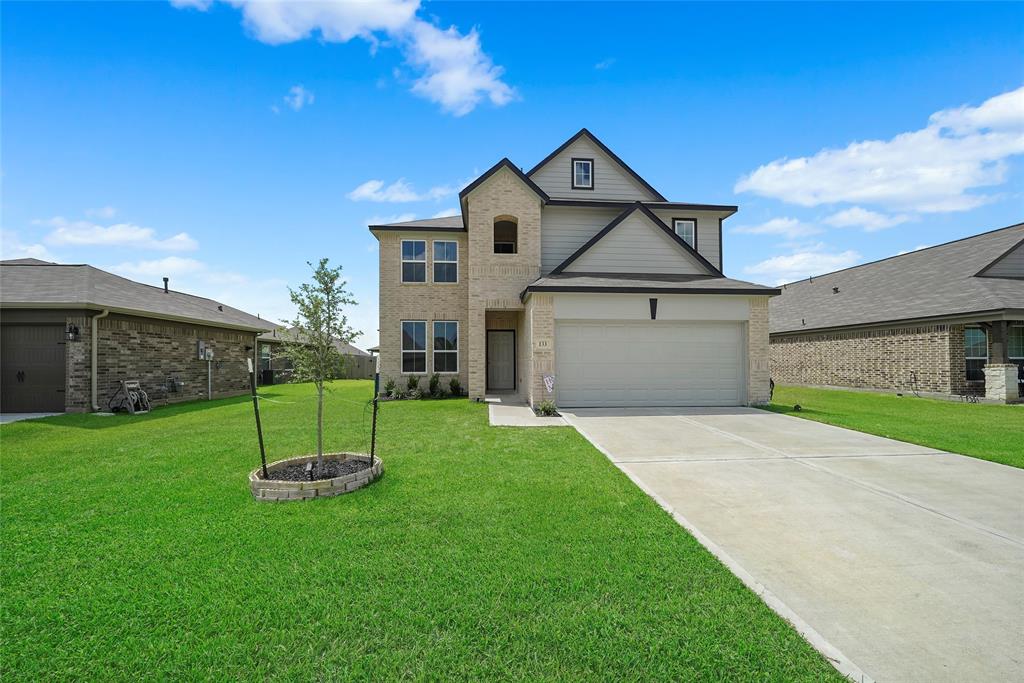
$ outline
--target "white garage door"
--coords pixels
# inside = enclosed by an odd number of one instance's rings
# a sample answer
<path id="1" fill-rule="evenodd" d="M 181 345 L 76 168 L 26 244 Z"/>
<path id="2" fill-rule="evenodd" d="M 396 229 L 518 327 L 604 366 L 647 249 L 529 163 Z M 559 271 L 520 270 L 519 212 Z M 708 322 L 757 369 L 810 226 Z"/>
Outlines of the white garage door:
<path id="1" fill-rule="evenodd" d="M 556 375 L 558 404 L 563 407 L 632 406 L 718 406 L 743 404 L 745 397 L 745 349 L 742 324 L 733 322 L 605 321 L 576 321 L 556 323 Z"/>

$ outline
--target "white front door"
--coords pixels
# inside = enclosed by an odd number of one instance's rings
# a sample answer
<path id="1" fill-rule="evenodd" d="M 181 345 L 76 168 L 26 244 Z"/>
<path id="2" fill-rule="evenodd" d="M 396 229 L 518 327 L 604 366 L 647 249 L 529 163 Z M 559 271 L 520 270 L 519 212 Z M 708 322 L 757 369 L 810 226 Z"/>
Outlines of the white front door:
<path id="1" fill-rule="evenodd" d="M 515 330 L 488 330 L 487 335 L 487 391 L 515 390 Z"/>
<path id="2" fill-rule="evenodd" d="M 560 407 L 639 406 L 716 406 L 739 405 L 745 403 L 745 361 L 746 353 L 742 322 L 614 321 L 569 321 L 556 324 L 556 372 L 557 402 Z"/>

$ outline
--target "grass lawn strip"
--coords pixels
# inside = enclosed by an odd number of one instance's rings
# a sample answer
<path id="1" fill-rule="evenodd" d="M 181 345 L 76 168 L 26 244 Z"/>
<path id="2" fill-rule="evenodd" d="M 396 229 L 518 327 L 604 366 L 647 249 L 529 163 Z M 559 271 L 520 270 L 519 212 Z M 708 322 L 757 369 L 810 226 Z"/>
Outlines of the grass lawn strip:
<path id="1" fill-rule="evenodd" d="M 769 410 L 951 452 L 970 456 L 1020 468 L 1024 467 L 1024 405 L 974 404 L 890 394 L 785 386 L 777 386 Z M 801 412 L 793 411 L 796 403 L 802 407 Z"/>
<path id="2" fill-rule="evenodd" d="M 346 496 L 300 503 L 260 504 L 251 499 L 246 476 L 259 462 L 249 400 L 244 397 L 161 408 L 141 417 L 69 415 L 1 427 L 0 501 L 3 545 L 0 673 L 4 680 L 262 678 L 284 679 L 751 680 L 841 680 L 821 656 L 574 430 L 489 428 L 486 407 L 463 400 L 384 403 L 377 443 L 388 468 L 382 480 Z M 308 384 L 265 387 L 262 409 L 270 459 L 314 452 L 312 392 Z M 336 382 L 328 394 L 326 450 L 367 450 L 369 382 Z"/>

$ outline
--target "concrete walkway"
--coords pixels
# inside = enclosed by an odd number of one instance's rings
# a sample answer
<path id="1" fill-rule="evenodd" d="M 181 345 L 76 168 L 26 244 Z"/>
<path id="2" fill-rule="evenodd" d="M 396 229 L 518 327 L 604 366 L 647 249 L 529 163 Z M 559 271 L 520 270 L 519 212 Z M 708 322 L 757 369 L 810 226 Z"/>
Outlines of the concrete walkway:
<path id="1" fill-rule="evenodd" d="M 536 427 L 549 427 L 568 426 L 562 417 L 538 417 L 528 405 L 519 405 L 503 403 L 489 403 L 489 422 L 491 426 Z"/>
<path id="2" fill-rule="evenodd" d="M 2 413 L 0 416 L 0 424 L 6 424 L 19 421 L 42 418 L 47 417 L 64 414 L 65 413 Z"/>
<path id="3" fill-rule="evenodd" d="M 592 409 L 564 412 L 565 418 L 666 509 L 847 674 L 857 680 L 906 681 L 1020 681 L 1024 673 L 1024 470 L 759 410 L 732 407 L 728 409 Z"/>

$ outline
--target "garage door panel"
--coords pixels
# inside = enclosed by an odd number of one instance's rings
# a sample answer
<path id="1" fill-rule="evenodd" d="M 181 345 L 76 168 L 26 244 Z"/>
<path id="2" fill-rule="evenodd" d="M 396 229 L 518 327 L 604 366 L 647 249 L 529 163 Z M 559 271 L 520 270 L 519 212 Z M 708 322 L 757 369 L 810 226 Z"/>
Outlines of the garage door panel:
<path id="1" fill-rule="evenodd" d="M 741 323 L 731 322 L 646 322 L 566 321 L 556 325 L 556 375 L 559 404 L 565 407 L 616 406 L 732 405 L 742 404 L 745 398 L 744 347 Z"/>

